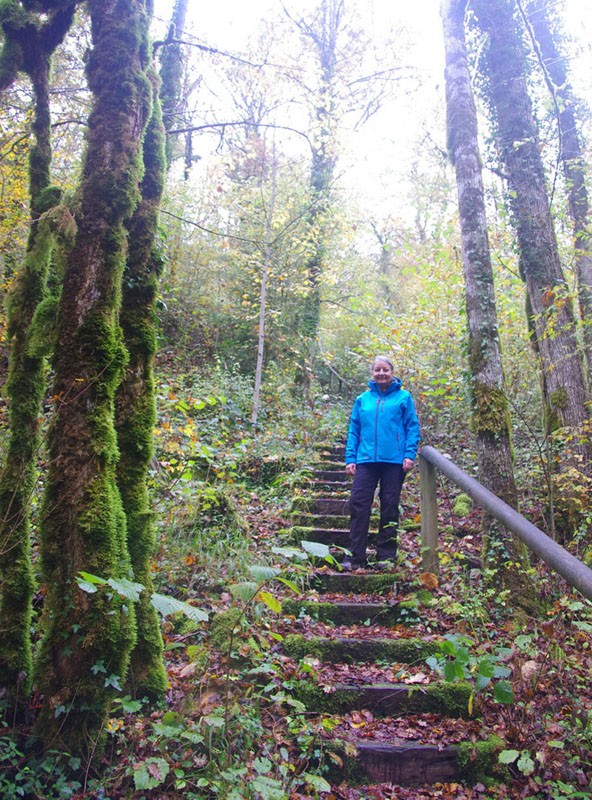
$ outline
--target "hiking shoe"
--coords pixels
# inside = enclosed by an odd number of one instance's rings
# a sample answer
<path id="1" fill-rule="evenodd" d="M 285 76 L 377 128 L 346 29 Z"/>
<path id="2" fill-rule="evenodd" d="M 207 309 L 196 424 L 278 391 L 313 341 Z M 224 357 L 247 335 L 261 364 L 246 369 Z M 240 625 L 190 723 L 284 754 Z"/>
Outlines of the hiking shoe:
<path id="1" fill-rule="evenodd" d="M 341 563 L 341 570 L 344 572 L 350 572 L 359 569 L 363 569 L 367 567 L 366 563 L 360 562 L 356 560 L 349 557 L 345 557 Z"/>

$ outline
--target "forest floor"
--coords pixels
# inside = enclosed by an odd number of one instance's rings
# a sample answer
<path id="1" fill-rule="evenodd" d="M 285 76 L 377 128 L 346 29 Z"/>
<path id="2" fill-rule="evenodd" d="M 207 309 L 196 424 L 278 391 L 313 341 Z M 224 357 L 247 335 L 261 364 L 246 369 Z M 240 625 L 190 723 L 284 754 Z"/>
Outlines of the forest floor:
<path id="1" fill-rule="evenodd" d="M 289 546 L 287 511 L 252 492 L 245 493 L 239 509 L 244 528 L 227 547 L 225 560 L 216 560 L 191 538 L 163 534 L 153 568 L 158 589 L 206 610 L 212 620 L 209 625 L 197 624 L 180 615 L 164 622 L 165 656 L 170 685 L 164 706 L 159 709 L 126 696 L 117 703 L 107 724 L 107 743 L 98 774 L 74 769 L 76 780 L 60 773 L 47 791 L 18 792 L 26 759 L 11 761 L 20 765 L 6 798 L 73 798 L 77 800 L 181 800 L 224 798 L 228 800 L 362 800 L 440 798 L 475 800 L 490 798 L 567 800 L 592 796 L 592 605 L 569 590 L 562 580 L 536 565 L 541 591 L 541 615 L 529 618 L 512 607 L 508 596 L 484 585 L 478 565 L 481 541 L 479 512 L 471 511 L 461 518 L 454 513 L 451 501 L 440 500 L 441 574 L 438 582 L 421 573 L 416 486 L 407 487 L 406 529 L 400 542 L 402 583 L 418 590 L 415 629 L 399 628 L 397 636 L 418 635 L 427 640 L 459 633 L 470 655 L 469 669 L 484 658 L 509 670 L 514 695 L 513 702 L 496 702 L 490 687 L 476 692 L 474 717 L 443 721 L 435 715 L 419 714 L 400 719 L 378 718 L 368 711 L 335 716 L 307 713 L 296 699 L 298 686 L 312 678 L 329 692 L 334 681 L 371 683 L 379 679 L 376 664 L 324 666 L 312 659 L 292 660 L 281 649 L 286 634 L 323 635 L 327 626 L 306 616 L 297 618 L 285 612 L 281 604 L 288 595 L 310 600 L 316 596 L 306 577 L 312 568 L 309 561 L 286 563 L 276 549 Z M 467 739 L 477 741 L 484 731 L 503 737 L 510 779 L 504 784 L 466 786 L 455 783 L 407 787 L 386 784 L 352 788 L 343 783 L 330 783 L 325 767 L 334 765 L 328 742 L 335 737 L 421 739 L 443 746 Z M 379 676 L 415 685 L 429 681 L 430 667 L 426 664 L 382 664 Z M 361 624 L 342 628 L 340 634 L 358 639 L 381 634 L 379 626 Z M 219 544 L 220 528 L 211 534 L 210 550 Z M 331 572 L 335 567 L 317 561 L 314 569 Z M 237 580 L 237 563 L 241 561 L 244 580 Z M 48 761 L 37 764 L 36 769 L 53 770 Z"/>
<path id="2" fill-rule="evenodd" d="M 536 619 L 517 612 L 506 595 L 483 585 L 478 563 L 480 548 L 480 517 L 476 510 L 459 519 L 446 501 L 440 502 L 442 536 L 440 581 L 436 584 L 420 574 L 419 537 L 412 510 L 401 542 L 403 579 L 430 593 L 418 609 L 419 621 L 412 630 L 401 626 L 396 635 L 419 635 L 426 639 L 459 633 L 471 655 L 470 667 L 487 658 L 509 670 L 514 694 L 513 702 L 496 702 L 490 687 L 475 694 L 475 709 L 480 719 L 443 721 L 433 714 L 410 715 L 404 721 L 375 717 L 369 710 L 334 717 L 305 714 L 293 697 L 299 682 L 313 678 L 328 692 L 334 682 L 372 683 L 385 677 L 385 665 L 323 665 L 310 659 L 298 663 L 282 653 L 281 639 L 289 633 L 323 636 L 327 626 L 308 617 L 295 618 L 282 612 L 281 599 L 295 591 L 290 568 L 272 555 L 274 546 L 285 544 L 286 519 L 253 494 L 243 510 L 249 528 L 252 564 L 275 565 L 281 577 L 265 583 L 253 600 L 243 601 L 222 564 L 213 578 L 203 573 L 199 557 L 190 552 L 172 564 L 170 551 L 161 548 L 157 570 L 168 577 L 169 588 L 194 587 L 183 597 L 216 615 L 240 606 L 242 623 L 234 627 L 230 643 L 216 645 L 202 630 L 189 630 L 181 624 L 165 624 L 167 666 L 171 684 L 165 710 L 112 721 L 119 768 L 136 779 L 153 757 L 154 783 L 168 763 L 168 778 L 143 797 L 246 797 L 337 800 L 447 798 L 548 798 L 554 800 L 591 796 L 592 756 L 592 630 L 591 605 L 537 564 L 541 589 L 541 614 Z M 331 758 L 324 743 L 335 736 L 391 740 L 420 738 L 443 746 L 467 739 L 477 741 L 483 729 L 504 739 L 511 780 L 501 785 L 462 786 L 456 783 L 422 787 L 380 786 L 350 788 L 344 784 L 325 784 L 317 778 Z M 429 681 L 430 668 L 424 663 L 386 665 L 393 679 L 414 685 Z M 380 635 L 379 626 L 355 625 L 340 629 L 341 636 L 360 638 Z M 197 734 L 196 747 L 183 753 L 183 732 Z M 305 581 L 297 588 L 300 599 L 316 597 Z M 253 794 L 240 794 L 239 786 L 260 786 Z M 130 795 L 109 790 L 112 800 Z M 416 500 L 412 486 L 409 501 L 411 510 Z M 343 600 L 339 595 L 323 596 L 323 600 Z M 331 566 L 316 564 L 317 569 L 331 571 Z M 280 581 L 283 574 L 293 591 Z"/>

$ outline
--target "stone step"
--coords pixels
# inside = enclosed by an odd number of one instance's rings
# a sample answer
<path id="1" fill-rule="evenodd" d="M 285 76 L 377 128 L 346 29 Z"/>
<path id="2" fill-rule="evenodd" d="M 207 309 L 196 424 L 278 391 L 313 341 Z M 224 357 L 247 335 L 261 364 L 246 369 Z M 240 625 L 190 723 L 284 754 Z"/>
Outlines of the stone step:
<path id="1" fill-rule="evenodd" d="M 339 444 L 328 445 L 322 446 L 316 450 L 321 458 L 325 456 L 345 456 L 345 452 L 346 448 L 345 443 L 337 443 Z"/>
<path id="2" fill-rule="evenodd" d="M 335 528 L 319 528 L 307 526 L 293 526 L 290 531 L 290 537 L 293 544 L 299 545 L 301 541 L 310 541 L 330 545 L 335 545 L 340 547 L 347 548 L 349 541 L 349 530 L 343 528 L 339 529 Z"/>
<path id="3" fill-rule="evenodd" d="M 299 527 L 330 528 L 345 529 L 349 527 L 349 515 L 343 514 L 322 514 L 315 514 L 296 511 L 291 513 L 290 517 L 293 525 Z"/>
<path id="4" fill-rule="evenodd" d="M 312 683 L 307 683 L 298 688 L 297 697 L 308 710 L 338 715 L 360 710 L 367 710 L 377 717 L 397 716 L 424 713 L 435 713 L 450 717 L 465 718 L 470 716 L 471 685 L 465 682 L 450 683 L 445 681 L 439 681 L 419 686 L 401 683 L 390 683 L 366 685 L 354 685 L 338 683 L 333 684 L 330 692 L 325 692 L 323 687 Z"/>
<path id="5" fill-rule="evenodd" d="M 284 612 L 297 618 L 303 613 L 319 621 L 336 625 L 369 624 L 378 624 L 382 626 L 392 627 L 398 625 L 411 625 L 417 621 L 417 604 L 416 600 L 404 601 L 394 604 L 363 602 L 324 602 L 290 599 L 285 599 L 282 605 Z"/>
<path id="6" fill-rule="evenodd" d="M 414 740 L 398 740 L 388 743 L 354 739 L 351 743 L 357 751 L 355 758 L 343 753 L 341 770 L 336 764 L 329 778 L 335 783 L 346 781 L 350 786 L 387 783 L 403 786 L 438 784 L 461 781 L 465 784 L 472 785 L 488 777 L 499 782 L 508 778 L 505 768 L 499 764 L 498 755 L 503 748 L 503 742 L 494 736 L 478 742 L 469 741 L 443 747 Z"/>
<path id="7" fill-rule="evenodd" d="M 393 663 L 413 664 L 422 662 L 439 650 L 438 640 L 427 640 L 412 638 L 384 639 L 386 638 L 366 639 L 343 637 L 317 637 L 307 638 L 299 634 L 291 634 L 286 636 L 282 644 L 284 651 L 292 658 L 299 660 L 307 656 L 311 656 L 325 662 L 336 663 L 368 663 L 372 661 L 387 661 Z"/>
<path id="8" fill-rule="evenodd" d="M 347 548 L 349 541 L 349 529 L 348 525 L 343 525 L 339 527 L 322 527 L 306 525 L 294 525 L 290 530 L 290 537 L 292 542 L 297 545 L 302 541 L 310 541 Z M 377 531 L 375 526 L 369 532 L 369 537 L 368 544 L 369 548 L 373 548 L 375 536 Z M 349 517 L 347 521 L 349 524 Z"/>
<path id="9" fill-rule="evenodd" d="M 399 575 L 394 571 L 372 572 L 365 572 L 347 573 L 343 572 L 329 573 L 319 572 L 312 575 L 310 579 L 311 588 L 323 593 L 350 594 L 360 593 L 365 594 L 379 594 L 396 591 Z"/>
<path id="10" fill-rule="evenodd" d="M 336 472 L 340 472 L 345 471 L 345 464 L 343 460 L 339 460 L 332 458 L 328 460 L 320 460 L 312 465 L 314 471 Z"/>
<path id="11" fill-rule="evenodd" d="M 345 498 L 298 496 L 293 499 L 292 504 L 293 511 L 301 512 L 318 515 L 335 515 L 342 516 L 349 515 L 349 496 Z"/>
<path id="12" fill-rule="evenodd" d="M 345 471 L 342 464 L 340 469 L 325 469 L 317 465 L 314 469 L 311 470 L 311 478 L 313 482 L 329 482 L 338 483 L 344 485 L 351 485 L 351 478 Z"/>

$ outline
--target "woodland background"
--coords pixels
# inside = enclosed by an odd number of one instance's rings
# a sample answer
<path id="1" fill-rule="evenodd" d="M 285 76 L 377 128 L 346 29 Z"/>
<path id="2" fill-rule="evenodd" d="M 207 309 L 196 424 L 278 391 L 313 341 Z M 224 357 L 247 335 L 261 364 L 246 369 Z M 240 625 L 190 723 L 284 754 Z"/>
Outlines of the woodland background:
<path id="1" fill-rule="evenodd" d="M 48 748 L 75 754 L 88 774 L 114 702 L 161 699 L 167 687 L 159 612 L 200 613 L 166 598 L 195 599 L 203 581 L 219 574 L 230 584 L 245 572 L 245 552 L 258 543 L 244 521 L 260 502 L 279 517 L 316 443 L 342 439 L 352 398 L 364 387 L 373 354 L 389 353 L 418 407 L 424 443 L 435 445 L 523 510 L 531 520 L 583 559 L 590 559 L 590 345 L 589 110 L 582 78 L 591 48 L 569 25 L 563 3 L 505 1 L 443 4 L 449 73 L 445 85 L 443 56 L 435 86 L 413 62 L 415 32 L 380 4 L 336 0 L 280 5 L 257 23 L 247 41 L 205 39 L 198 14 L 184 3 L 3 0 L 0 109 L 2 348 L 0 591 L 0 657 L 5 726 L 22 725 Z M 529 133 L 508 139 L 495 82 L 504 47 L 487 49 L 494 38 L 516 44 L 525 103 L 518 109 Z M 525 556 L 504 533 L 487 527 L 483 554 L 533 613 L 532 582 Z M 476 167 L 468 179 L 484 210 L 477 222 L 463 211 L 461 166 L 470 150 Z M 459 30 L 466 39 L 466 100 L 451 95 L 453 61 L 461 51 Z M 524 208 L 550 236 L 529 263 Z M 537 181 L 519 175 L 526 151 L 543 197 L 536 212 L 525 191 Z M 562 115 L 567 107 L 579 151 L 567 157 Z M 462 138 L 472 123 L 461 120 L 472 102 L 479 131 L 471 143 Z M 542 252 L 557 247 L 552 271 L 544 272 Z M 483 250 L 473 263 L 470 253 L 478 229 Z M 558 388 L 553 383 L 565 367 L 570 378 Z M 543 34 L 535 28 L 536 14 L 548 24 Z M 547 36 L 555 49 L 549 57 L 541 43 Z"/>

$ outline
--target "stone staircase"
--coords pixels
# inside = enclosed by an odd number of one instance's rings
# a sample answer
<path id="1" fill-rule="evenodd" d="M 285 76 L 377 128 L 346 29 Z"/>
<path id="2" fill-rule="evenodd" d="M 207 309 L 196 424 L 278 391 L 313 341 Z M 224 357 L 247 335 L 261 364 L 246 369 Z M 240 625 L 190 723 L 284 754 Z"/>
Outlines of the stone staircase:
<path id="1" fill-rule="evenodd" d="M 414 785 L 453 782 L 474 783 L 498 772 L 497 754 L 502 747 L 501 740 L 487 735 L 478 721 L 470 717 L 472 687 L 465 682 L 451 683 L 443 681 L 425 665 L 425 659 L 436 652 L 444 633 L 425 621 L 427 612 L 418 601 L 418 594 L 424 598 L 426 593 L 417 582 L 418 574 L 410 575 L 402 571 L 379 573 L 368 570 L 346 573 L 324 566 L 316 569 L 311 577 L 310 590 L 297 599 L 284 601 L 284 612 L 295 617 L 295 632 L 284 638 L 284 652 L 295 660 L 313 659 L 320 673 L 300 690 L 299 697 L 310 712 L 332 716 L 333 734 L 330 781 L 356 786 L 374 784 Z M 350 481 L 343 468 L 343 446 L 323 448 L 305 492 L 294 501 L 292 537 L 294 542 L 311 541 L 329 545 L 340 559 L 348 541 L 348 501 Z M 345 669 L 345 679 L 322 679 L 325 666 L 332 677 Z M 433 732 L 455 730 L 454 736 L 439 739 Z M 398 682 L 392 674 L 404 676 Z"/>

